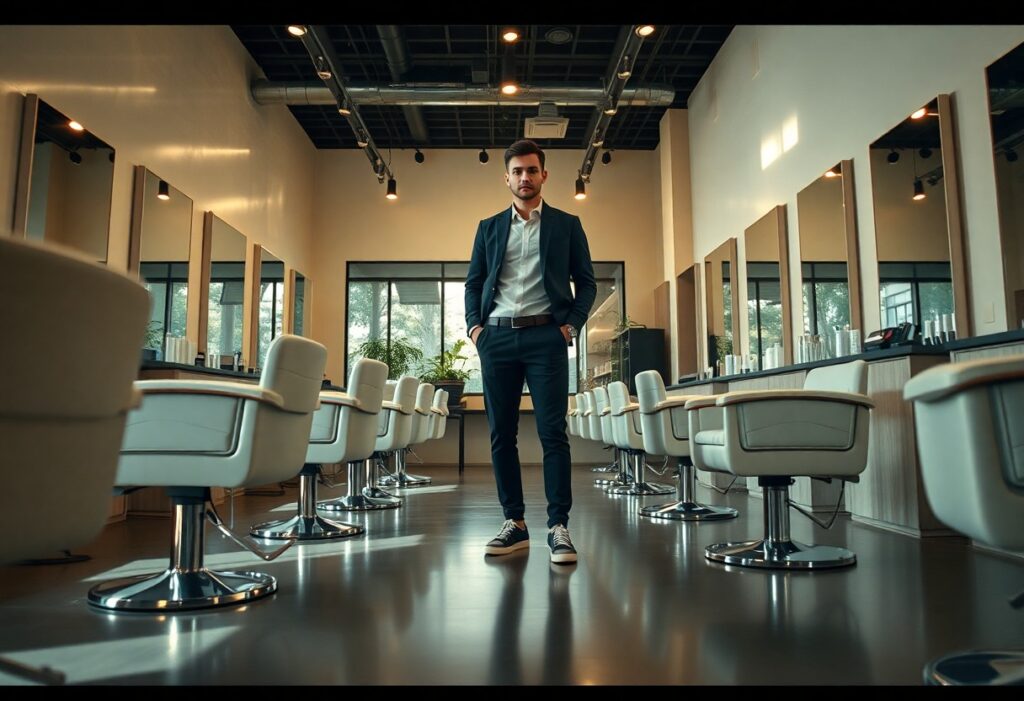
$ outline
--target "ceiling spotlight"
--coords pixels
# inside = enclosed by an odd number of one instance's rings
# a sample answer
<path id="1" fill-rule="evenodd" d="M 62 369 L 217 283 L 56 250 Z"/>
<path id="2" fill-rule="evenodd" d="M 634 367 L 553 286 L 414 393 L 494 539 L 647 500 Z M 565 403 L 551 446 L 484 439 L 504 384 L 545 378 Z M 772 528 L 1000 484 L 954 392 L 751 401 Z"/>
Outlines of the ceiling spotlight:
<path id="1" fill-rule="evenodd" d="M 158 191 L 157 198 L 165 201 L 170 199 L 169 192 L 169 185 L 165 180 L 160 180 L 158 184 Z"/>
<path id="2" fill-rule="evenodd" d="M 582 176 L 579 176 L 576 181 L 575 186 L 575 199 L 582 200 L 586 198 L 585 184 Z"/>
<path id="3" fill-rule="evenodd" d="M 395 179 L 396 178 L 392 177 L 388 179 L 387 188 L 386 199 L 393 200 L 397 199 L 397 184 Z"/>
<path id="4" fill-rule="evenodd" d="M 604 143 L 604 138 L 599 134 L 595 136 L 592 145 L 596 148 L 600 148 Z"/>
<path id="5" fill-rule="evenodd" d="M 339 105 L 338 110 L 339 114 L 343 116 L 347 116 L 351 115 L 352 111 L 349 102 L 346 100 Z"/>
<path id="6" fill-rule="evenodd" d="M 1005 157 L 1008 162 L 1015 162 L 1018 160 L 1019 156 L 1013 148 L 1007 148 L 1004 153 Z"/>
<path id="7" fill-rule="evenodd" d="M 425 161 L 425 157 L 423 153 L 418 149 L 416 149 L 414 159 L 416 163 L 421 164 Z"/>
<path id="8" fill-rule="evenodd" d="M 71 120 L 68 125 L 72 130 L 79 131 L 84 131 L 84 126 L 75 120 Z"/>
<path id="9" fill-rule="evenodd" d="M 299 37 L 306 35 L 306 30 L 304 26 L 300 25 L 288 25 L 287 30 L 292 36 Z"/>
<path id="10" fill-rule="evenodd" d="M 610 151 L 605 151 L 603 154 L 601 159 L 603 164 L 606 165 L 610 164 L 612 157 Z"/>
<path id="11" fill-rule="evenodd" d="M 829 178 L 835 178 L 841 176 L 841 169 L 839 165 L 838 165 L 825 172 L 824 177 Z"/>
<path id="12" fill-rule="evenodd" d="M 617 107 L 614 103 L 609 101 L 603 110 L 605 115 L 615 115 L 617 112 Z"/>
<path id="13" fill-rule="evenodd" d="M 489 160 L 489 155 L 485 149 L 481 149 L 478 156 L 480 164 L 486 164 Z"/>
<path id="14" fill-rule="evenodd" d="M 923 118 L 927 113 L 927 108 L 923 107 L 911 113 L 910 118 L 915 120 Z"/>
<path id="15" fill-rule="evenodd" d="M 893 149 L 892 148 L 890 152 L 887 156 L 886 159 L 889 164 L 894 164 L 898 162 L 900 158 L 900 154 Z"/>
<path id="16" fill-rule="evenodd" d="M 923 183 L 920 178 L 914 179 L 913 188 L 914 193 L 912 199 L 918 201 L 925 199 L 926 196 Z"/>
<path id="17" fill-rule="evenodd" d="M 359 131 L 357 135 L 357 139 L 356 143 L 359 148 L 367 148 L 369 144 L 368 138 L 364 132 Z"/>
<path id="18" fill-rule="evenodd" d="M 69 153 L 69 158 L 72 163 L 77 165 L 82 163 L 82 156 L 77 152 L 73 151 Z"/>
<path id="19" fill-rule="evenodd" d="M 517 93 L 519 89 L 516 79 L 514 45 L 507 45 L 501 61 L 501 92 L 506 95 L 513 95 Z"/>
<path id="20" fill-rule="evenodd" d="M 316 71 L 319 78 L 325 81 L 332 79 L 332 74 L 326 64 L 326 62 L 323 56 L 318 56 L 316 59 Z"/>
<path id="21" fill-rule="evenodd" d="M 515 95 L 518 91 L 518 86 L 514 83 L 504 83 L 501 87 L 501 92 L 506 95 Z"/>
<path id="22" fill-rule="evenodd" d="M 933 152 L 929 147 L 923 147 L 919 149 L 918 153 L 922 159 L 926 159 L 931 157 Z"/>
<path id="23" fill-rule="evenodd" d="M 655 27 L 652 25 L 641 25 L 636 28 L 636 33 L 639 37 L 644 38 L 648 37 L 655 31 Z"/>
<path id="24" fill-rule="evenodd" d="M 512 43 L 516 41 L 520 38 L 520 34 L 517 28 L 509 27 L 502 30 L 502 39 L 507 43 Z"/>
<path id="25" fill-rule="evenodd" d="M 617 73 L 618 78 L 625 80 L 631 76 L 631 57 L 627 55 L 624 57 Z"/>

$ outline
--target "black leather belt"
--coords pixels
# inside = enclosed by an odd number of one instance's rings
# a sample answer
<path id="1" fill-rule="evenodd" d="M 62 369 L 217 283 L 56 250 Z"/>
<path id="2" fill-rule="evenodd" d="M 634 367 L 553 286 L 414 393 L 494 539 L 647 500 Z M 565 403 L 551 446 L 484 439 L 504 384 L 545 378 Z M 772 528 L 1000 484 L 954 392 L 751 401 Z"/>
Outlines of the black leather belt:
<path id="1" fill-rule="evenodd" d="M 543 314 L 539 315 L 518 317 L 490 317 L 486 320 L 487 325 L 518 328 L 545 325 L 554 323 L 554 317 L 550 314 Z"/>

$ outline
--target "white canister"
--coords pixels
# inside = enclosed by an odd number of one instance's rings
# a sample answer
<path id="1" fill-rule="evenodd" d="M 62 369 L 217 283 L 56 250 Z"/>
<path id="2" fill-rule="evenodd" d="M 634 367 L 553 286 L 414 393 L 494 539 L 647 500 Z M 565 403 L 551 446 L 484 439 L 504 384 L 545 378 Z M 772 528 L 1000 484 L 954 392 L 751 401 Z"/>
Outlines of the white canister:
<path id="1" fill-rule="evenodd" d="M 725 356 L 725 374 L 730 375 L 734 374 L 735 368 L 734 369 L 735 360 L 733 355 L 729 354 Z"/>
<path id="2" fill-rule="evenodd" d="M 923 320 L 922 341 L 926 344 L 930 344 L 934 343 L 933 339 L 934 325 L 932 320 Z"/>
<path id="3" fill-rule="evenodd" d="M 850 351 L 849 345 L 850 343 L 849 334 L 844 330 L 838 328 L 835 332 L 835 356 L 838 357 L 849 355 Z"/>
<path id="4" fill-rule="evenodd" d="M 862 352 L 860 334 L 860 329 L 851 329 L 849 332 L 849 338 L 850 354 L 858 354 Z"/>

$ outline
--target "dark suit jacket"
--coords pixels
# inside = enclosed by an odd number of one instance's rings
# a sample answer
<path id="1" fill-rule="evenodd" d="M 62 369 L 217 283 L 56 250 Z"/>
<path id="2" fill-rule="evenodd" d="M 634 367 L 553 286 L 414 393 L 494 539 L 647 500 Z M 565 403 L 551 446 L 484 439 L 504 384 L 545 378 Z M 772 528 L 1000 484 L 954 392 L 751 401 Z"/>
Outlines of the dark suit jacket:
<path id="1" fill-rule="evenodd" d="M 579 331 L 587 319 L 596 296 L 596 285 L 586 236 L 578 217 L 554 208 L 545 202 L 542 210 L 539 243 L 540 260 L 544 278 L 544 284 L 551 306 L 551 312 L 559 325 L 570 323 Z M 499 275 L 504 261 L 511 224 L 511 206 L 501 212 L 480 222 L 475 238 L 471 260 L 465 283 L 465 302 L 467 329 L 484 324 L 494 307 Z M 570 288 L 570 277 L 575 284 L 575 299 Z"/>

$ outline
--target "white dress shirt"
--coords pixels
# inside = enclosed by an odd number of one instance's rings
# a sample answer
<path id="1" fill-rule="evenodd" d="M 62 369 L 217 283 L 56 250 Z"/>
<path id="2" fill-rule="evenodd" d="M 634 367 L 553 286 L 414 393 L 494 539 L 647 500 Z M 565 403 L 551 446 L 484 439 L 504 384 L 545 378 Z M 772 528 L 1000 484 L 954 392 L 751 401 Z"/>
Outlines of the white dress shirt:
<path id="1" fill-rule="evenodd" d="M 513 204 L 511 210 L 511 225 L 503 263 L 497 282 L 494 310 L 490 314 L 495 317 L 513 317 L 532 316 L 551 312 L 551 305 L 544 286 L 540 257 L 540 233 L 543 201 L 530 213 L 528 219 L 523 219 Z"/>

